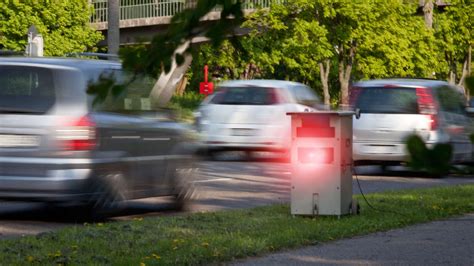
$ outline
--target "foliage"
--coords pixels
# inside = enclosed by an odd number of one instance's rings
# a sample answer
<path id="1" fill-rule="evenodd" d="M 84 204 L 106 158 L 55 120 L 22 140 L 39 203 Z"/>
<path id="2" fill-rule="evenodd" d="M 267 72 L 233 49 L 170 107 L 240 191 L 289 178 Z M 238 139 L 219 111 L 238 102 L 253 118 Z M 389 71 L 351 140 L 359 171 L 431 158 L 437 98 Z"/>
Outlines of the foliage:
<path id="1" fill-rule="evenodd" d="M 247 48 L 241 49 L 237 49 L 229 40 L 224 40 L 218 49 L 209 44 L 203 44 L 193 50 L 193 60 L 191 66 L 191 70 L 188 74 L 189 80 L 189 86 L 191 90 L 197 92 L 199 89 L 199 83 L 204 81 L 204 65 L 208 65 L 209 71 L 208 82 L 218 82 L 219 80 L 238 79 L 246 79 L 260 77 L 259 69 L 256 69 L 247 51 Z"/>
<path id="2" fill-rule="evenodd" d="M 214 66 L 213 71 L 220 71 L 223 78 L 242 78 L 249 64 L 254 66 L 256 76 L 261 78 L 290 79 L 305 83 L 314 88 L 324 87 L 325 83 L 321 71 L 321 63 L 328 63 L 329 78 L 328 83 L 331 99 L 339 99 L 340 88 L 346 96 L 350 80 L 355 79 L 392 77 L 397 76 L 430 77 L 433 72 L 439 73 L 444 65 L 439 59 L 440 48 L 436 45 L 437 41 L 433 32 L 425 27 L 423 18 L 415 14 L 418 3 L 408 3 L 395 0 L 362 3 L 346 0 L 331 1 L 323 0 L 314 1 L 306 0 L 296 0 L 282 4 L 274 4 L 270 10 L 261 10 L 249 16 L 242 26 L 251 30 L 249 35 L 239 39 L 240 46 L 245 52 L 235 48 L 227 43 L 218 49 L 203 45 L 199 55 L 199 68 L 205 62 Z"/>
<path id="3" fill-rule="evenodd" d="M 174 95 L 171 99 L 169 105 L 168 103 L 168 107 L 174 110 L 177 116 L 178 120 L 186 122 L 193 122 L 194 118 L 193 113 L 197 108 L 204 98 L 204 95 L 193 92 L 185 92 L 182 96 Z"/>
<path id="4" fill-rule="evenodd" d="M 369 24 L 365 32 L 366 38 L 360 43 L 357 56 L 356 78 L 368 79 L 392 77 L 430 77 L 433 72 L 438 72 L 440 68 L 440 61 L 436 55 L 440 52 L 436 48 L 436 44 L 435 39 L 431 30 L 426 28 L 423 19 L 419 16 L 415 15 L 416 5 L 403 4 L 398 1 L 389 1 L 385 3 L 379 3 L 381 11 L 380 14 L 381 19 L 374 23 Z"/>
<path id="5" fill-rule="evenodd" d="M 51 56 L 62 56 L 68 53 L 74 52 L 93 51 L 95 46 L 102 38 L 102 34 L 89 26 L 89 20 L 92 11 L 87 0 L 27 0 L 23 1 L 13 0 L 4 0 L 0 6 L 0 48 L 5 49 L 19 51 L 24 51 L 28 41 L 27 34 L 27 30 L 31 25 L 35 25 L 39 33 L 43 36 L 44 42 L 44 54 Z"/>
<path id="6" fill-rule="evenodd" d="M 425 171 L 432 176 L 441 177 L 449 173 L 449 171 L 454 169 L 451 164 L 452 154 L 452 146 L 449 144 L 440 143 L 436 144 L 431 148 L 428 148 L 423 140 L 417 135 L 413 135 L 408 138 L 406 142 L 407 146 L 410 156 L 409 166 L 416 170 L 421 170 Z"/>
<path id="7" fill-rule="evenodd" d="M 97 223 L 73 226 L 54 232 L 0 241 L 0 261 L 6 265 L 23 265 L 27 264 L 42 265 L 60 264 L 81 265 L 200 265 L 219 264 L 241 258 L 255 256 L 290 248 L 295 248 L 397 228 L 401 228 L 409 225 L 447 218 L 474 211 L 474 185 L 440 187 L 420 190 L 411 190 L 365 195 L 372 208 L 358 196 L 361 207 L 361 214 L 356 216 L 321 216 L 312 218 L 299 216 L 293 217 L 287 204 L 260 207 L 251 209 L 235 210 L 216 212 L 142 218 L 136 218 L 132 221 L 105 223 Z"/>
<path id="8" fill-rule="evenodd" d="M 334 53 L 331 44 L 327 41 L 328 31 L 315 19 L 316 6 L 314 1 L 306 0 L 296 0 L 282 4 L 274 4 L 270 11 L 265 10 L 261 10 L 250 16 L 243 26 L 252 29 L 249 37 L 243 39 L 246 45 L 242 45 L 247 48 L 252 56 L 252 60 L 261 68 L 264 77 L 298 81 L 309 85 L 314 88 L 319 84 L 319 68 L 318 64 L 325 59 L 332 57 Z"/>
<path id="9" fill-rule="evenodd" d="M 466 44 L 472 44 L 472 6 L 468 0 L 458 0 L 450 1 L 451 5 L 442 12 L 436 13 L 434 29 L 425 28 L 423 17 L 416 14 L 419 1 L 401 1 L 397 0 L 364 2 L 348 0 L 301 0 L 287 1 L 283 4 L 274 3 L 270 9 L 263 9 L 251 15 L 245 20 L 241 7 L 242 1 L 222 0 L 205 1 L 199 0 L 195 9 L 188 9 L 176 15 L 166 33 L 155 37 L 150 45 L 140 45 L 127 48 L 121 51 L 125 67 L 136 72 L 143 72 L 155 76 L 163 70 L 169 71 L 173 59 L 179 63 L 183 61 L 183 54 L 174 54 L 176 48 L 197 36 L 205 36 L 210 38 L 210 44 L 201 45 L 195 49 L 190 47 L 183 53 L 193 53 L 194 59 L 192 70 L 188 75 L 192 90 L 197 90 L 199 82 L 203 80 L 202 69 L 205 64 L 209 65 L 212 77 L 227 79 L 250 78 L 290 79 L 305 83 L 315 88 L 323 87 L 326 102 L 333 102 L 337 98 L 342 103 L 347 103 L 350 81 L 356 79 L 395 77 L 429 77 L 446 78 L 449 74 L 450 65 L 439 58 L 445 58 L 449 54 L 455 55 L 457 69 L 459 73 L 459 63 L 466 59 Z M 221 19 L 214 23 L 199 24 L 199 20 L 215 7 L 222 7 Z M 231 38 L 224 42 L 243 21 L 243 29 L 250 29 L 250 35 L 240 38 Z"/>
<path id="10" fill-rule="evenodd" d="M 437 44 L 442 53 L 438 54 L 439 58 L 444 58 L 444 65 L 438 76 L 440 78 L 447 79 L 451 79 L 450 74 L 453 74 L 455 80 L 450 80 L 453 82 L 459 81 L 463 73 L 462 69 L 463 65 L 467 59 L 469 46 L 474 46 L 474 5 L 471 0 L 451 0 L 445 10 L 436 14 L 434 21 L 435 36 L 437 40 Z"/>

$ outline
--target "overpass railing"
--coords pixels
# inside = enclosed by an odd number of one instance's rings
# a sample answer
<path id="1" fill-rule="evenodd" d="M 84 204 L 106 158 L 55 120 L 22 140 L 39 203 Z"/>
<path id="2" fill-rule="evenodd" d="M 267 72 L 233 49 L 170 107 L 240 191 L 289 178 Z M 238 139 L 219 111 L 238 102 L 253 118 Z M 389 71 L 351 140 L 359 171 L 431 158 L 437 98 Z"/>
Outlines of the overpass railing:
<path id="1" fill-rule="evenodd" d="M 197 0 L 120 0 L 120 20 L 146 19 L 151 18 L 170 17 L 179 12 L 187 8 L 191 8 L 196 5 Z M 93 7 L 94 12 L 91 18 L 91 23 L 100 23 L 107 22 L 107 4 L 108 0 L 90 0 Z M 271 4 L 275 2 L 274 0 L 244 0 L 243 7 L 245 9 L 268 8 Z M 278 3 L 283 0 L 277 0 Z"/>

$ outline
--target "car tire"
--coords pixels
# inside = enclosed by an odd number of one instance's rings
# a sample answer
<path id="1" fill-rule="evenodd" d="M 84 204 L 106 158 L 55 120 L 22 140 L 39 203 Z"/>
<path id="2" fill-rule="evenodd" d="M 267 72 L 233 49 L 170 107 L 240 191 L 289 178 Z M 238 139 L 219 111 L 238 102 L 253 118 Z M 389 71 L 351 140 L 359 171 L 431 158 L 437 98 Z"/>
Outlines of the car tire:
<path id="1" fill-rule="evenodd" d="M 89 212 L 92 219 L 103 219 L 118 212 L 124 208 L 127 198 L 126 194 L 127 188 L 125 181 L 125 171 L 122 169 L 110 170 L 103 171 L 97 175 L 92 183 L 92 196 L 85 206 L 87 211 Z"/>
<path id="2" fill-rule="evenodd" d="M 194 181 L 197 175 L 198 169 L 195 162 L 185 162 L 183 163 L 177 163 L 172 166 L 170 170 L 171 174 L 171 181 L 173 201 L 173 209 L 179 211 L 188 209 L 191 202 L 196 196 L 196 189 Z"/>

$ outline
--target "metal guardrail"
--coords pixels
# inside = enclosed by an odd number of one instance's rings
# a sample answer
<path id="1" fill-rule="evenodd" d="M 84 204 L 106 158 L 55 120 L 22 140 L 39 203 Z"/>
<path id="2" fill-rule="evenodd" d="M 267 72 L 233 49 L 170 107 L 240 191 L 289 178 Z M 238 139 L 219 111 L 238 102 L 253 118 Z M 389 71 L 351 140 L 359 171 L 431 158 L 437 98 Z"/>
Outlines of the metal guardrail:
<path id="1" fill-rule="evenodd" d="M 170 17 L 186 8 L 192 7 L 196 4 L 196 0 L 120 0 L 120 20 L 143 19 L 149 18 Z M 90 0 L 90 2 L 93 7 L 94 12 L 91 18 L 91 23 L 96 23 L 107 22 L 107 4 L 108 0 Z M 275 1 L 271 0 L 244 0 L 243 8 L 245 9 L 268 8 Z"/>

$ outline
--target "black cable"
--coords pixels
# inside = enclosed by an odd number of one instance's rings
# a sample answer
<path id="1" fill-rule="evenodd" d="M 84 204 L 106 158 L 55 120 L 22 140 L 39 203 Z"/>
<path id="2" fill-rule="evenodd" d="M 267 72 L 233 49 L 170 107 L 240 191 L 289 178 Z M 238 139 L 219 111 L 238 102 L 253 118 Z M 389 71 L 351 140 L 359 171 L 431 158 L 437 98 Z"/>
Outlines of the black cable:
<path id="1" fill-rule="evenodd" d="M 381 212 L 392 213 L 403 216 L 406 216 L 406 214 L 398 212 L 391 210 L 384 210 L 376 208 L 370 204 L 362 190 L 354 165 L 352 163 L 351 167 L 354 175 L 355 175 L 358 186 L 362 196 L 365 201 L 369 207 L 375 211 Z"/>
<path id="2" fill-rule="evenodd" d="M 365 195 L 362 190 L 358 177 L 358 176 L 355 169 L 354 165 L 352 165 L 352 170 L 354 175 L 355 175 L 358 186 L 362 196 L 365 201 L 369 207 L 376 211 L 382 211 L 380 210 L 379 210 L 371 205 L 365 196 Z"/>

